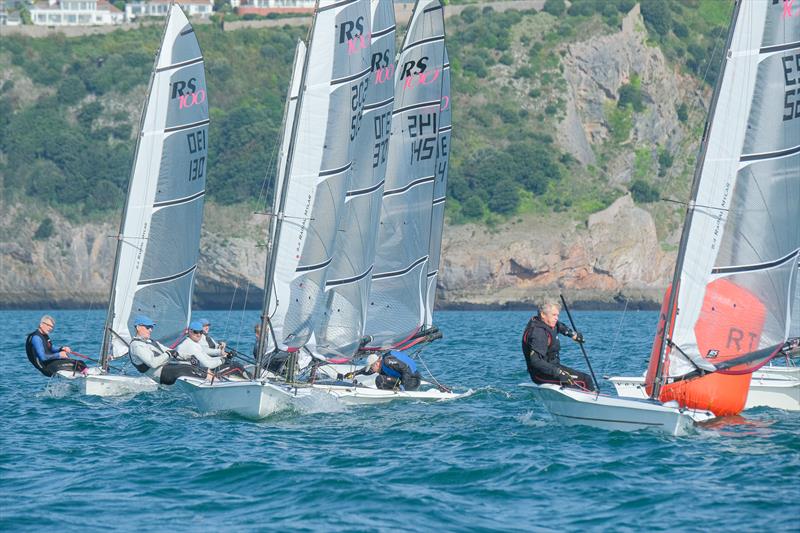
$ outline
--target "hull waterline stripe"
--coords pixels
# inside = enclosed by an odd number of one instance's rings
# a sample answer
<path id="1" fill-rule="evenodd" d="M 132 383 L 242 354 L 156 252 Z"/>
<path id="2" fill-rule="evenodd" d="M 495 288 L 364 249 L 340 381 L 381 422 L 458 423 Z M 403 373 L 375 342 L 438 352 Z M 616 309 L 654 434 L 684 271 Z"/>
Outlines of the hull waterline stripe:
<path id="1" fill-rule="evenodd" d="M 346 165 L 342 167 L 335 169 L 326 170 L 319 173 L 319 177 L 325 177 L 340 174 L 350 169 L 352 165 L 352 161 Z"/>
<path id="2" fill-rule="evenodd" d="M 394 97 L 390 97 L 390 98 L 381 102 L 373 103 L 375 104 L 364 105 L 363 107 L 363 111 L 366 111 L 383 107 L 394 102 Z"/>
<path id="3" fill-rule="evenodd" d="M 427 260 L 428 256 L 427 255 L 420 258 L 413 263 L 409 266 L 402 270 L 382 273 L 377 274 L 373 275 L 373 280 L 382 279 L 401 276 L 409 272 Z"/>
<path id="4" fill-rule="evenodd" d="M 179 68 L 183 67 L 202 62 L 203 60 L 203 56 L 196 58 L 178 63 L 177 63 L 163 67 L 157 68 L 155 72 L 161 72 L 165 71 Z"/>
<path id="5" fill-rule="evenodd" d="M 432 101 L 424 102 L 417 104 L 415 104 L 400 108 L 397 109 L 392 112 L 393 116 L 409 111 L 426 107 L 435 106 L 440 106 L 441 104 L 440 100 L 436 100 Z"/>
<path id="6" fill-rule="evenodd" d="M 173 127 L 164 129 L 164 133 L 170 133 L 184 130 L 202 126 L 210 123 L 210 119 L 206 119 L 201 121 Z"/>
<path id="7" fill-rule="evenodd" d="M 140 280 L 137 284 L 137 286 L 150 285 L 155 284 L 162 283 L 175 280 L 183 277 L 193 272 L 198 266 L 195 264 L 187 270 L 177 274 L 170 276 L 159 278 L 154 278 L 146 280 Z"/>
<path id="8" fill-rule="evenodd" d="M 740 157 L 740 162 L 756 161 L 761 160 L 774 159 L 800 153 L 800 144 L 798 146 L 778 151 L 744 155 Z"/>
<path id="9" fill-rule="evenodd" d="M 385 197 L 389 196 L 403 193 L 418 185 L 435 181 L 435 176 L 428 177 L 420 178 L 412 182 L 401 188 L 385 191 L 383 195 Z"/>
<path id="10" fill-rule="evenodd" d="M 357 282 L 363 279 L 371 273 L 375 265 L 373 265 L 363 273 L 354 277 L 336 280 L 333 280 L 326 282 L 325 287 L 327 288 L 329 287 L 343 285 Z"/>
<path id="11" fill-rule="evenodd" d="M 800 48 L 800 41 L 796 41 L 798 42 L 793 42 L 784 44 L 767 46 L 760 49 L 759 53 L 763 54 L 767 53 L 790 50 L 796 48 Z"/>
<path id="12" fill-rule="evenodd" d="M 187 203 L 192 201 L 205 195 L 205 190 L 202 191 L 190 196 L 168 201 L 158 202 L 153 204 L 153 208 L 157 208 L 176 205 Z"/>
<path id="13" fill-rule="evenodd" d="M 371 37 L 373 40 L 395 31 L 397 25 L 393 25 L 383 30 L 380 30 L 371 34 Z"/>
<path id="14" fill-rule="evenodd" d="M 314 271 L 319 270 L 328 266 L 332 261 L 332 257 L 321 263 L 296 268 L 296 273 L 301 273 Z"/>
<path id="15" fill-rule="evenodd" d="M 362 195 L 369 194 L 376 191 L 385 184 L 385 179 L 373 186 L 368 188 L 357 190 L 349 191 L 346 193 L 346 197 L 353 197 Z"/>
<path id="16" fill-rule="evenodd" d="M 367 67 L 367 69 L 352 75 L 342 78 L 335 79 L 331 80 L 330 85 L 332 86 L 356 80 L 365 76 L 369 73 L 371 69 Z"/>
<path id="17" fill-rule="evenodd" d="M 712 269 L 712 274 L 723 274 L 749 272 L 770 269 L 784 264 L 793 259 L 800 253 L 800 249 L 797 249 L 784 257 L 773 261 L 755 264 L 734 266 L 719 267 Z"/>
<path id="18" fill-rule="evenodd" d="M 615 419 L 606 419 L 586 417 L 581 417 L 569 415 L 561 414 L 554 414 L 554 416 L 573 419 L 615 423 L 626 424 L 631 424 L 649 426 L 662 426 L 665 424 L 659 423 L 653 423 L 641 421 L 641 422 L 628 421 Z"/>

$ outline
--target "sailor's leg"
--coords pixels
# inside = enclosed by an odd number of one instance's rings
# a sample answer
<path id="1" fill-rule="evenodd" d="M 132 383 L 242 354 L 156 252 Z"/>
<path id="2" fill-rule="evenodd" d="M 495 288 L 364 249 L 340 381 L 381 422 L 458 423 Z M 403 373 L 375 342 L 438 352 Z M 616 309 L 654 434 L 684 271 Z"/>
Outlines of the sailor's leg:
<path id="1" fill-rule="evenodd" d="M 571 375 L 578 376 L 572 379 L 572 383 L 567 384 L 566 386 L 593 391 L 596 390 L 591 376 L 583 372 L 571 368 L 564 365 L 560 365 L 564 371 L 568 372 Z"/>
<path id="2" fill-rule="evenodd" d="M 167 364 L 162 369 L 160 376 L 160 383 L 164 385 L 173 385 L 178 377 L 184 376 L 195 377 L 206 379 L 206 371 L 193 366 L 194 365 L 174 364 Z"/>
<path id="3" fill-rule="evenodd" d="M 383 390 L 392 390 L 396 388 L 399 388 L 398 379 L 380 374 L 376 378 L 375 383 L 377 388 Z"/>
<path id="4" fill-rule="evenodd" d="M 59 371 L 66 371 L 70 372 L 81 373 L 87 366 L 81 361 L 70 359 L 64 359 L 60 358 L 50 360 L 44 363 L 42 370 L 43 375 L 50 377 Z"/>

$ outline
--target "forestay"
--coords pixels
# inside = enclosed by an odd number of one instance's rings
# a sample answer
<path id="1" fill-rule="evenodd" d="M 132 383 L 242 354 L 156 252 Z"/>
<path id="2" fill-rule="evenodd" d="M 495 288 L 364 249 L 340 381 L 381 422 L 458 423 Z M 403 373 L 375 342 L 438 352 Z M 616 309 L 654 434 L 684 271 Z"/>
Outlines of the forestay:
<path id="1" fill-rule="evenodd" d="M 273 209 L 278 218 L 272 240 L 266 279 L 265 311 L 280 349 L 299 348 L 313 342 L 315 320 L 323 303 L 324 289 L 333 257 L 333 250 L 342 213 L 353 159 L 353 143 L 361 127 L 362 111 L 368 89 L 370 16 L 368 0 L 321 1 L 317 5 L 306 52 L 297 105 L 287 152 L 286 173 L 276 196 Z M 275 348 L 270 336 L 270 349 Z"/>
<path id="2" fill-rule="evenodd" d="M 377 249 L 368 306 L 366 333 L 372 336 L 375 346 L 386 347 L 395 345 L 419 331 L 425 320 L 429 247 L 431 243 L 432 210 L 437 168 L 437 145 L 439 141 L 440 113 L 445 60 L 443 11 L 439 0 L 419 0 L 415 6 L 398 60 L 395 78 L 395 104 L 392 116 L 389 150 Z"/>
<path id="3" fill-rule="evenodd" d="M 315 333 L 317 353 L 328 356 L 352 357 L 358 349 L 363 336 L 366 318 L 366 306 L 373 267 L 382 196 L 384 186 L 394 95 L 395 22 L 393 2 L 389 0 L 372 0 L 370 6 L 372 23 L 369 86 L 364 104 L 361 121 L 363 125 L 357 135 L 351 177 L 346 196 L 342 221 L 335 243 L 335 251 L 329 271 L 322 313 Z"/>
<path id="4" fill-rule="evenodd" d="M 788 332 L 800 239 L 797 211 L 800 200 L 800 54 L 800 17 L 787 15 L 782 2 L 748 1 L 737 4 L 727 57 L 708 128 L 705 152 L 695 180 L 692 208 L 687 216 L 678 263 L 677 311 L 672 338 L 675 348 L 669 350 L 662 373 L 674 378 L 701 369 L 710 370 L 732 366 L 734 360 L 745 367 L 770 354 L 770 348 L 783 343 Z M 762 349 L 757 358 L 747 356 Z"/>
<path id="5" fill-rule="evenodd" d="M 170 8 L 160 50 L 157 55 L 141 120 L 135 156 L 118 244 L 107 325 L 127 342 L 131 337 L 132 315 L 144 312 L 158 323 L 153 336 L 160 341 L 172 342 L 182 334 L 189 321 L 194 278 L 198 255 L 205 189 L 209 111 L 203 56 L 192 28 L 179 6 L 173 4 Z M 113 336 L 113 356 L 125 355 L 128 346 Z"/>

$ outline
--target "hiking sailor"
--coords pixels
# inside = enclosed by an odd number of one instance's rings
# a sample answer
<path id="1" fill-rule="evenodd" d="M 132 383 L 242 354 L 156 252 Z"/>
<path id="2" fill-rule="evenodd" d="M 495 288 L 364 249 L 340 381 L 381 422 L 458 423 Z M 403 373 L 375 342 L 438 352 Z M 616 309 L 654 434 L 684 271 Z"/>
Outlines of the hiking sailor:
<path id="1" fill-rule="evenodd" d="M 560 343 L 558 333 L 569 337 L 581 344 L 584 340 L 582 334 L 569 328 L 557 320 L 561 307 L 558 303 L 548 301 L 540 306 L 538 315 L 532 317 L 526 326 L 522 339 L 522 349 L 530 376 L 533 382 L 538 384 L 551 383 L 557 383 L 567 387 L 589 390 L 595 390 L 592 379 L 584 373 L 560 364 Z"/>
<path id="2" fill-rule="evenodd" d="M 136 335 L 131 341 L 129 354 L 133 364 L 138 371 L 145 374 L 162 385 L 173 385 L 179 376 L 190 376 L 202 378 L 206 378 L 207 372 L 185 362 L 171 362 L 171 359 L 176 352 L 151 339 L 152 330 L 155 326 L 153 320 L 144 315 L 138 315 L 133 318 Z"/>
<path id="3" fill-rule="evenodd" d="M 44 315 L 40 320 L 38 328 L 27 336 L 25 346 L 28 359 L 40 372 L 46 376 L 50 377 L 60 370 L 75 372 L 82 372 L 87 368 L 84 362 L 69 358 L 69 354 L 73 352 L 70 347 L 64 346 L 54 349 L 48 334 L 54 330 L 55 320 L 49 315 Z"/>
<path id="4" fill-rule="evenodd" d="M 209 332 L 211 324 L 209 320 L 204 318 L 202 318 L 197 321 L 202 325 L 202 336 L 200 340 L 200 344 L 207 348 L 214 349 L 219 348 L 221 344 L 223 351 L 225 343 L 216 341 L 210 334 Z"/>
<path id="5" fill-rule="evenodd" d="M 398 390 L 413 391 L 418 389 L 421 383 L 421 377 L 414 362 L 404 351 L 392 350 L 381 356 L 374 354 L 369 355 L 365 366 L 360 370 L 341 377 L 349 379 L 358 375 L 366 375 L 377 373 L 375 384 L 378 389 L 387 390 Z"/>
<path id="6" fill-rule="evenodd" d="M 204 337 L 203 325 L 200 320 L 194 320 L 189 325 L 188 336 L 177 346 L 178 360 L 188 361 L 197 366 L 207 369 L 224 369 L 234 368 L 227 364 L 227 355 L 225 351 L 225 343 L 220 343 L 218 347 L 212 348 L 204 346 L 202 341 Z"/>

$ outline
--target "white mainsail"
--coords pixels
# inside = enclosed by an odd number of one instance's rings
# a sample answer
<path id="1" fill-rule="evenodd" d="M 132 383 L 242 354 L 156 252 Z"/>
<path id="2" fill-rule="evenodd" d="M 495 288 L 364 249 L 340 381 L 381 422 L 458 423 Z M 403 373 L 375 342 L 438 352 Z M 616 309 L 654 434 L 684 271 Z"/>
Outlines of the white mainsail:
<path id="1" fill-rule="evenodd" d="M 682 376 L 698 369 L 713 370 L 726 358 L 748 354 L 783 343 L 788 332 L 800 241 L 798 214 L 800 194 L 800 102 L 796 102 L 800 77 L 800 17 L 787 17 L 780 2 L 746 1 L 737 3 L 726 58 L 709 121 L 703 156 L 697 172 L 672 288 L 677 287 L 676 316 L 671 340 L 674 348 L 667 347 L 661 375 Z"/>
<path id="2" fill-rule="evenodd" d="M 316 352 L 325 356 L 352 357 L 358 349 L 363 336 L 366 319 L 366 307 L 374 261 L 376 240 L 384 187 L 394 93 L 395 23 L 393 2 L 389 0 L 372 0 L 370 85 L 363 108 L 362 126 L 354 142 L 358 148 L 354 153 L 352 173 L 346 196 L 345 206 L 326 285 L 325 304 L 315 332 Z"/>
<path id="3" fill-rule="evenodd" d="M 361 127 L 362 111 L 369 83 L 370 21 L 370 5 L 368 0 L 319 0 L 316 7 L 303 67 L 296 110 L 286 151 L 286 171 L 280 182 L 281 190 L 276 192 L 273 211 L 277 218 L 271 242 L 265 285 L 264 326 L 272 329 L 266 340 L 274 350 L 273 334 L 279 349 L 299 348 L 313 341 L 312 336 L 321 305 L 349 180 L 355 140 Z"/>
<path id="4" fill-rule="evenodd" d="M 372 336 L 374 347 L 388 347 L 396 345 L 419 331 L 425 320 L 429 248 L 431 237 L 432 205 L 436 180 L 442 86 L 446 60 L 443 10 L 439 0 L 417 0 L 398 60 L 395 77 L 395 98 L 383 201 L 375 263 L 369 297 L 366 333 Z"/>
<path id="5" fill-rule="evenodd" d="M 174 4 L 170 8 L 160 49 L 157 55 L 141 120 L 137 144 L 117 249 L 107 324 L 113 332 L 113 356 L 118 357 L 128 352 L 125 342 L 131 339 L 132 316 L 141 313 L 148 315 L 158 324 L 153 337 L 169 344 L 181 335 L 189 322 L 195 271 L 198 258 L 206 180 L 209 109 L 203 57 L 194 31 L 180 7 Z M 103 357 L 107 357 L 109 332 L 105 331 Z"/>

